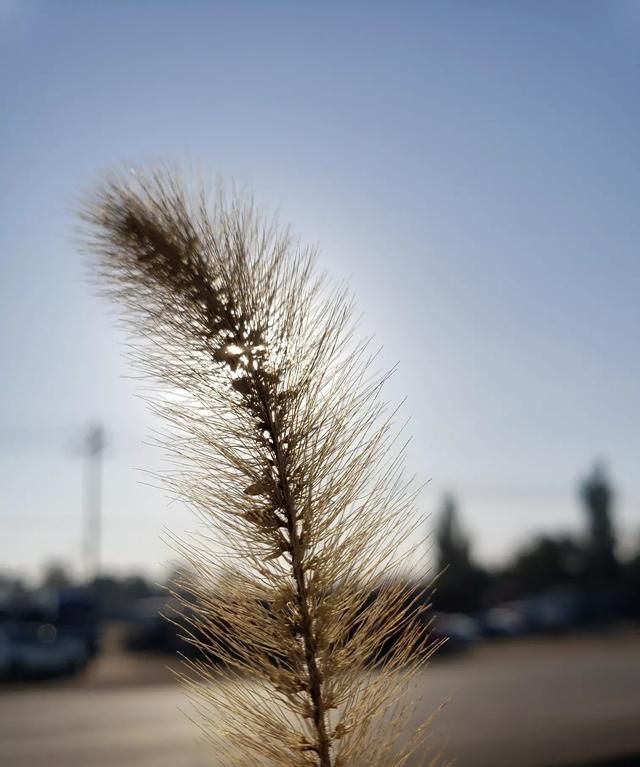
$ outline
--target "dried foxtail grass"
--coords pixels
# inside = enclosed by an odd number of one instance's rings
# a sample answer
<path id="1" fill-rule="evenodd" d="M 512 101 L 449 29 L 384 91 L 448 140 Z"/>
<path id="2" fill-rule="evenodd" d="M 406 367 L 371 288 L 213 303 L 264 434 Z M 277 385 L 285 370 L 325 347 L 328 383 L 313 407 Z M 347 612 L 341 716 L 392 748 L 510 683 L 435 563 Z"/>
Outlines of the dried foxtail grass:
<path id="1" fill-rule="evenodd" d="M 353 340 L 352 303 L 345 291 L 332 290 L 314 271 L 314 252 L 300 248 L 288 233 L 263 218 L 251 202 L 219 196 L 211 206 L 204 193 L 190 194 L 172 173 L 110 177 L 83 207 L 86 241 L 95 257 L 100 284 L 120 302 L 137 335 L 136 359 L 145 374 L 166 385 L 154 403 L 170 425 L 169 447 L 180 465 L 166 480 L 177 495 L 187 500 L 204 521 L 203 531 L 182 548 L 194 571 L 191 640 L 203 653 L 190 663 L 202 681 L 192 687 L 202 713 L 204 733 L 215 743 L 217 758 L 225 765 L 350 767 L 405 764 L 423 741 L 424 725 L 402 732 L 411 715 L 412 699 L 405 691 L 429 655 L 421 594 L 408 587 L 399 553 L 413 527 L 415 493 L 402 476 L 402 449 L 397 449 L 389 412 L 379 393 L 385 378 L 373 374 L 367 343 Z"/>

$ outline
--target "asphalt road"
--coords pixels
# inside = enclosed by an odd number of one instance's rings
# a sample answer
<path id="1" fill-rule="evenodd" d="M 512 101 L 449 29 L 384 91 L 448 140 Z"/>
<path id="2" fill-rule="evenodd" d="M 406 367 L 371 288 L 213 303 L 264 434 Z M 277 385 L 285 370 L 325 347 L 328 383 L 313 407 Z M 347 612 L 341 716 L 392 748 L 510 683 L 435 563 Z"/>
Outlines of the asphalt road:
<path id="1" fill-rule="evenodd" d="M 637 634 L 614 638 L 567 640 L 556 643 L 514 643 L 482 647 L 467 655 L 435 661 L 422 677 L 425 698 L 420 715 L 426 715 L 450 698 L 431 730 L 433 745 L 455 759 L 457 767 L 547 767 L 578 764 L 640 752 L 640 638 Z M 215 758 L 197 743 L 198 729 L 180 709 L 188 711 L 188 703 L 179 687 L 166 683 L 140 686 L 94 687 L 83 685 L 24 689 L 0 693 L 0 767 L 215 767 Z"/>

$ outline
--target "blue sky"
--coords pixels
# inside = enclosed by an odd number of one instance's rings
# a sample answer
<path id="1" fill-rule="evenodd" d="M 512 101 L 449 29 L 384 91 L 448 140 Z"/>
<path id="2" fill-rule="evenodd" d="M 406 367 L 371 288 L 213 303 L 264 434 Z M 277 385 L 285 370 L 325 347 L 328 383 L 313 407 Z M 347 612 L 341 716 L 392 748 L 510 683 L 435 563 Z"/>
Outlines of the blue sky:
<path id="1" fill-rule="evenodd" d="M 581 529 L 576 483 L 598 456 L 606 460 L 619 491 L 617 524 L 627 538 L 640 530 L 640 214 L 640 8 L 635 2 L 550 2 L 300 3 L 36 2 L 0 1 L 0 457 L 0 565 L 34 571 L 47 559 L 81 560 L 81 463 L 76 450 L 83 427 L 93 419 L 104 422 L 110 442 L 105 468 L 104 562 L 108 567 L 158 569 L 171 556 L 159 537 L 163 525 L 179 533 L 192 525 L 189 513 L 146 484 L 136 467 L 156 469 L 161 457 L 144 444 L 153 423 L 130 380 L 113 314 L 91 291 L 73 241 L 73 205 L 101 171 L 115 164 L 177 160 L 250 187 L 306 240 L 320 243 L 322 266 L 350 281 L 364 313 L 363 330 L 377 334 L 386 364 L 401 363 L 388 394 L 397 399 L 407 394 L 411 426 L 410 468 L 429 483 L 420 501 L 424 510 L 437 510 L 443 490 L 454 490 L 483 560 L 497 560 L 535 531 Z"/>

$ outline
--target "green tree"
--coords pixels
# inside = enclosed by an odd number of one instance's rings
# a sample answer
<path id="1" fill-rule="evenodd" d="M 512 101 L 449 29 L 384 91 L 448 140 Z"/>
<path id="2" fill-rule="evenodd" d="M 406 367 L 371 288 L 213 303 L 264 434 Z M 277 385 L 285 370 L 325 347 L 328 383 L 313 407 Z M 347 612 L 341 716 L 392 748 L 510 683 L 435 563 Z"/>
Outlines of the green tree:
<path id="1" fill-rule="evenodd" d="M 445 611 L 472 611 L 478 608 L 489 580 L 487 573 L 474 562 L 471 553 L 471 541 L 460 525 L 457 503 L 452 495 L 445 495 L 435 532 L 437 551 L 437 566 L 439 574 L 433 601 L 436 608 Z"/>
<path id="2" fill-rule="evenodd" d="M 45 567 L 41 583 L 42 587 L 46 589 L 50 589 L 54 591 L 66 588 L 72 584 L 72 580 L 65 565 L 59 562 L 51 562 Z"/>
<path id="3" fill-rule="evenodd" d="M 619 574 L 620 570 L 616 554 L 616 542 L 612 516 L 614 492 L 602 466 L 597 464 L 581 486 L 581 495 L 588 523 L 588 539 L 585 556 L 585 577 L 588 584 L 595 586 L 602 586 L 615 580 Z"/>
<path id="4" fill-rule="evenodd" d="M 569 536 L 552 537 L 545 534 L 519 551 L 514 558 L 508 574 L 516 594 L 535 594 L 557 586 L 575 584 L 579 579 L 582 566 L 583 552 L 579 544 Z"/>

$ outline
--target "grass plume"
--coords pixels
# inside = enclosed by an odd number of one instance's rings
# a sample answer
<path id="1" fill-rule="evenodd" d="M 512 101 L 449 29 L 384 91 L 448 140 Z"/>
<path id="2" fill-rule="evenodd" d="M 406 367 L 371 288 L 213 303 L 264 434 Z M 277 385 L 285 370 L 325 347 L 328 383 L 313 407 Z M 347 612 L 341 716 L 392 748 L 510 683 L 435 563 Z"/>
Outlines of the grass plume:
<path id="1" fill-rule="evenodd" d="M 189 192 L 174 173 L 153 172 L 108 177 L 82 207 L 86 244 L 91 252 L 100 285 L 120 303 L 136 334 L 135 358 L 143 373 L 163 386 L 153 402 L 169 426 L 167 445 L 176 460 L 176 471 L 164 478 L 174 492 L 192 506 L 203 521 L 202 532 L 182 547 L 195 573 L 192 640 L 203 652 L 191 665 L 205 683 L 192 686 L 203 713 L 203 728 L 223 764 L 339 767 L 404 765 L 421 741 L 423 730 L 402 734 L 412 703 L 402 694 L 431 651 L 425 640 L 426 624 L 402 571 L 401 547 L 412 531 L 415 492 L 402 474 L 403 457 L 381 389 L 386 377 L 374 374 L 368 341 L 356 341 L 349 293 L 334 289 L 314 270 L 315 252 L 300 247 L 287 231 L 260 214 L 251 201 Z M 224 682 L 208 658 L 211 653 L 224 660 Z M 375 673 L 362 671 L 374 661 Z"/>

